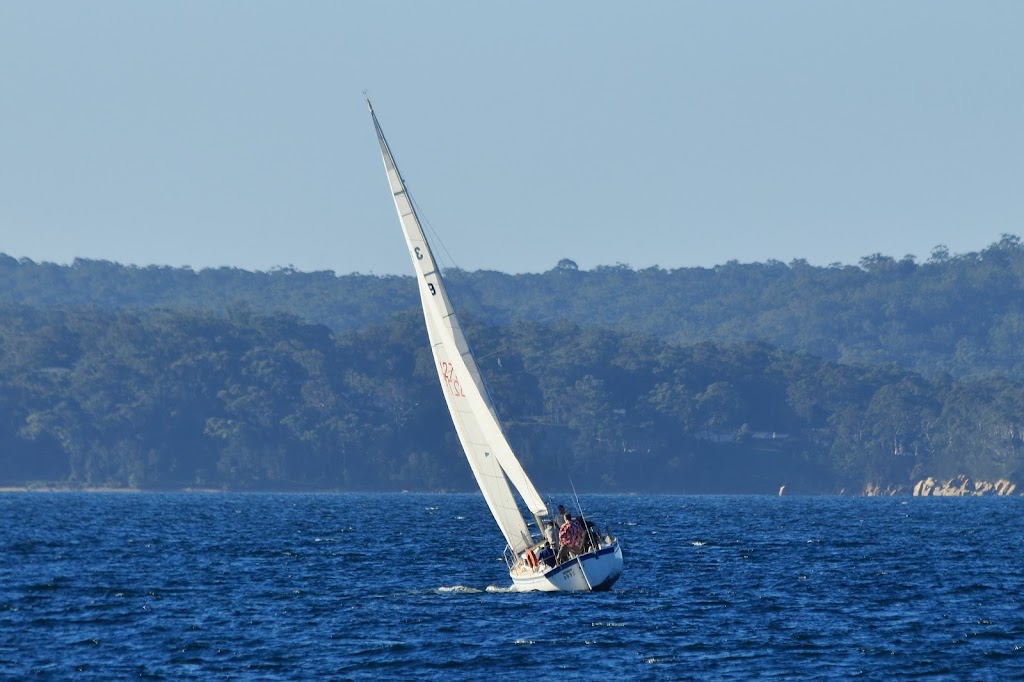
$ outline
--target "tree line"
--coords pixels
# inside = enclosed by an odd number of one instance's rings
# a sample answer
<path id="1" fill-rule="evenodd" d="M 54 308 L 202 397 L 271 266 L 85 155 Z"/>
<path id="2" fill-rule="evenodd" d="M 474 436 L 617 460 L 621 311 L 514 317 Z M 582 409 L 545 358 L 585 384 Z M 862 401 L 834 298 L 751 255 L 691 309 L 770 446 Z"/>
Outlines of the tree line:
<path id="1" fill-rule="evenodd" d="M 444 406 L 418 306 L 362 327 L 335 330 L 293 314 L 254 311 L 240 304 L 219 310 L 170 307 L 33 305 L 9 302 L 0 306 L 0 485 L 55 485 L 183 489 L 472 490 L 474 486 Z M 948 372 L 929 375 L 893 364 L 843 362 L 761 340 L 673 342 L 661 335 L 560 320 L 493 323 L 473 308 L 463 316 L 509 438 L 527 469 L 544 489 L 566 489 L 570 474 L 578 487 L 594 491 L 700 492 L 773 492 L 783 485 L 793 492 L 860 492 L 868 485 L 907 487 L 923 476 L 1019 479 L 1024 460 L 1021 451 L 1024 381 L 1007 372 L 955 377 Z"/>
<path id="2" fill-rule="evenodd" d="M 490 271 L 469 272 L 453 268 L 446 271 L 454 298 L 463 312 L 497 327 L 528 319 L 553 325 L 563 321 L 649 336 L 674 344 L 759 342 L 845 364 L 896 365 L 927 376 L 982 377 L 994 373 L 1024 378 L 1024 246 L 1017 236 L 1007 235 L 981 251 L 955 255 L 938 245 L 923 263 L 910 254 L 899 259 L 879 254 L 863 257 L 857 265 L 812 266 L 802 260 L 743 264 L 734 261 L 713 268 L 633 269 L 623 264 L 582 271 L 567 257 L 545 273 L 512 275 Z M 223 313 L 230 308 L 244 308 L 260 314 L 290 313 L 338 333 L 386 323 L 390 316 L 418 306 L 412 277 L 299 272 L 290 267 L 252 273 L 235 268 L 204 269 L 124 266 L 109 262 L 80 259 L 66 266 L 0 256 L 0 304 L 143 311 L 158 307 Z"/>

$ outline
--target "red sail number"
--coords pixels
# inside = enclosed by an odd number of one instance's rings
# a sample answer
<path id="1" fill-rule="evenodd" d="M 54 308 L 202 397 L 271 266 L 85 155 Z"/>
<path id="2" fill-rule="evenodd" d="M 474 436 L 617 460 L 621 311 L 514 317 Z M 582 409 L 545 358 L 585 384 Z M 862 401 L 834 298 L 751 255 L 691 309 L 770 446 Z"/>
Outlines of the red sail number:
<path id="1" fill-rule="evenodd" d="M 452 392 L 455 397 L 466 397 L 462 389 L 460 381 L 455 375 L 455 369 L 453 365 L 445 360 L 440 363 L 442 376 L 446 384 Z"/>

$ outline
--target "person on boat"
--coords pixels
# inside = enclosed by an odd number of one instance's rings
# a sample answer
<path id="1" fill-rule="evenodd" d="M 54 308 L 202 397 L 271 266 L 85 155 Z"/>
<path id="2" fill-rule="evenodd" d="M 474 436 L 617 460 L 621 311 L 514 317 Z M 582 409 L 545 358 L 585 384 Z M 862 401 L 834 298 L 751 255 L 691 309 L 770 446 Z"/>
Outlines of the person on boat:
<path id="1" fill-rule="evenodd" d="M 581 546 L 583 539 L 583 530 L 581 525 L 577 520 L 572 517 L 570 513 L 565 512 L 565 521 L 559 531 L 559 541 L 560 547 L 557 556 L 557 563 L 561 564 L 572 555 L 578 555 L 581 550 Z"/>
<path id="2" fill-rule="evenodd" d="M 556 555 L 549 541 L 544 543 L 544 546 L 537 555 L 537 560 L 541 563 L 551 567 L 555 567 L 555 561 Z"/>
<path id="3" fill-rule="evenodd" d="M 555 528 L 551 521 L 545 521 L 544 524 L 543 535 L 548 544 L 552 547 L 558 547 L 557 536 Z"/>
<path id="4" fill-rule="evenodd" d="M 585 528 L 584 537 L 582 547 L 584 552 L 595 550 L 600 546 L 600 532 L 594 523 L 588 520 L 584 522 Z"/>
<path id="5" fill-rule="evenodd" d="M 566 518 L 566 511 L 563 505 L 559 504 L 557 508 L 557 512 L 554 517 L 554 527 L 560 529 L 565 522 Z"/>
<path id="6" fill-rule="evenodd" d="M 589 552 L 592 548 L 592 542 L 589 528 L 587 523 L 580 518 L 580 524 L 583 531 L 581 545 L 581 553 Z"/>

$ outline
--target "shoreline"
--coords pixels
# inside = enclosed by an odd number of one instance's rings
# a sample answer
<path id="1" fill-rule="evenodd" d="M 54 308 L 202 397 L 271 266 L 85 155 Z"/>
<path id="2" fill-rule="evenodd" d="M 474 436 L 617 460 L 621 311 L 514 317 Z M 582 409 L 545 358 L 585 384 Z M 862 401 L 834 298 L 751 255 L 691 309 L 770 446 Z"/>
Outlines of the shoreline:
<path id="1" fill-rule="evenodd" d="M 18 494 L 73 493 L 130 495 L 153 494 L 324 494 L 378 494 L 383 495 L 406 494 L 427 494 L 478 495 L 479 491 L 429 490 L 418 491 L 406 490 L 375 490 L 371 491 L 328 489 L 284 489 L 236 490 L 220 488 L 182 488 L 152 489 L 93 486 L 87 487 L 52 485 L 0 485 L 0 494 Z M 913 490 L 885 490 L 871 489 L 854 494 L 848 492 L 790 493 L 750 492 L 746 493 L 728 492 L 647 492 L 631 491 L 609 492 L 587 492 L 587 496 L 636 496 L 641 495 L 695 497 L 783 497 L 888 498 L 962 498 L 966 497 L 991 498 L 996 497 L 1007 498 L 1024 497 L 1024 492 L 1017 492 L 1014 486 L 1009 489 L 996 490 L 992 489 L 972 490 L 950 487 L 937 486 Z"/>
<path id="2" fill-rule="evenodd" d="M 137 494 L 158 492 L 179 493 L 193 492 L 198 493 L 216 493 L 229 492 L 221 489 L 211 489 L 191 488 L 160 490 L 145 490 L 140 488 L 96 487 L 86 487 L 51 485 L 30 485 L 26 486 L 0 486 L 0 493 L 70 493 L 74 492 L 93 493 Z"/>

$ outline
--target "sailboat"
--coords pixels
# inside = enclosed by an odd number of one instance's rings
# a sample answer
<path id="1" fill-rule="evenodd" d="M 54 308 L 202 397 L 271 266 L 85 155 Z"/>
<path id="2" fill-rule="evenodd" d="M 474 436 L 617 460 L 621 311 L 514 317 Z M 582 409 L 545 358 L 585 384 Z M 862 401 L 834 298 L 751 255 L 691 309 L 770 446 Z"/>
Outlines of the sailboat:
<path id="1" fill-rule="evenodd" d="M 588 538 L 576 551 L 559 550 L 560 563 L 545 558 L 546 527 L 554 518 L 518 460 L 509 444 L 446 288 L 444 279 L 423 230 L 412 201 L 369 99 L 367 99 L 394 202 L 416 274 L 427 332 L 442 390 L 461 445 L 486 503 L 506 541 L 503 554 L 515 591 L 597 591 L 609 589 L 618 578 L 623 568 L 623 556 L 619 541 L 609 532 L 590 532 L 593 527 L 578 510 L 582 523 L 576 532 Z M 533 531 L 519 501 L 532 517 Z"/>

